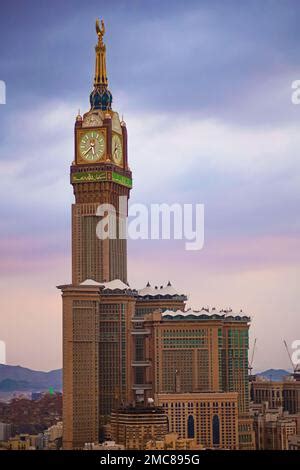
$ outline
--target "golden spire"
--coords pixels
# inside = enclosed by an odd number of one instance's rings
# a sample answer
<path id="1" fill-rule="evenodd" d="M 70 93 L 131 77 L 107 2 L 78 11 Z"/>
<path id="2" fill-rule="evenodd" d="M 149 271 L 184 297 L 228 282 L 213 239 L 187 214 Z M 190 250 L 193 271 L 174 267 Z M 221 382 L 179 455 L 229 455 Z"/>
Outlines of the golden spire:
<path id="1" fill-rule="evenodd" d="M 99 109 L 104 111 L 111 110 L 112 99 L 112 95 L 108 88 L 108 84 L 106 68 L 106 47 L 103 41 L 103 37 L 105 33 L 105 28 L 103 19 L 101 22 L 101 26 L 98 18 L 96 21 L 96 30 L 98 38 L 98 42 L 95 48 L 96 54 L 95 73 L 94 84 L 94 88 L 90 95 L 90 99 L 91 109 Z"/>
<path id="2" fill-rule="evenodd" d="M 99 18 L 96 21 L 96 30 L 98 38 L 98 43 L 95 48 L 96 53 L 95 72 L 94 86 L 96 87 L 103 86 L 107 87 L 108 84 L 106 68 L 106 47 L 103 41 L 103 37 L 105 33 L 105 27 L 104 22 L 105 21 L 101 20 L 101 27 L 99 23 Z"/>

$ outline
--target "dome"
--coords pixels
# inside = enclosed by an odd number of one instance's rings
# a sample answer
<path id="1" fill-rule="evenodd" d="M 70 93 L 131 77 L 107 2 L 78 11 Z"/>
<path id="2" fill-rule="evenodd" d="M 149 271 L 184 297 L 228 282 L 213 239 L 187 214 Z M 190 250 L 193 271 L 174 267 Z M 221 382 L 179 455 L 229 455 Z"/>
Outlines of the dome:
<path id="1" fill-rule="evenodd" d="M 112 99 L 112 95 L 110 91 L 105 87 L 95 87 L 93 91 L 91 92 L 90 97 L 90 101 L 91 109 L 99 109 L 104 111 L 110 109 L 111 109 Z"/>

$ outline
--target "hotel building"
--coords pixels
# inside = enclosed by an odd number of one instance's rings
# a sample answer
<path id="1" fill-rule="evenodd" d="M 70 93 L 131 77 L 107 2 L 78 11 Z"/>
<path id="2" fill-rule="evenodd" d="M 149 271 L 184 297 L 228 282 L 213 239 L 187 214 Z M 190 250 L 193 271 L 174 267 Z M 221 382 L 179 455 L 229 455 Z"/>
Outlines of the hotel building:
<path id="1" fill-rule="evenodd" d="M 283 407 L 283 410 L 293 414 L 300 413 L 300 380 L 296 380 L 293 376 L 288 376 L 284 381 L 272 381 L 262 377 L 257 377 L 251 384 L 251 391 L 253 402 L 257 404 L 268 403 L 270 408 Z"/>
<path id="2" fill-rule="evenodd" d="M 106 47 L 103 40 L 105 25 L 96 21 L 97 36 L 94 87 L 90 95 L 90 111 L 76 117 L 74 133 L 75 147 L 74 158 L 69 172 L 75 199 L 72 209 L 72 283 L 60 286 L 63 303 L 63 445 L 65 449 L 84 448 L 85 443 L 98 443 L 109 424 L 118 443 L 137 448 L 144 440 L 144 432 L 150 424 L 146 421 L 154 416 L 164 421 L 158 441 L 169 428 L 183 439 L 191 439 L 192 429 L 198 446 L 232 449 L 250 449 L 254 447 L 252 425 L 249 412 L 248 369 L 248 333 L 250 318 L 242 313 L 203 309 L 198 312 L 185 309 L 186 294 L 178 291 L 171 285 L 151 287 L 149 283 L 141 290 L 132 289 L 127 282 L 127 241 L 122 237 L 132 182 L 132 176 L 128 161 L 126 124 L 112 108 L 112 95 L 108 88 L 106 68 Z M 117 237 L 99 237 L 99 227 L 108 213 L 116 213 L 114 229 Z M 145 411 L 142 421 L 144 428 L 134 431 L 131 437 L 124 437 L 125 426 L 135 427 L 136 417 L 154 401 L 157 413 Z"/>

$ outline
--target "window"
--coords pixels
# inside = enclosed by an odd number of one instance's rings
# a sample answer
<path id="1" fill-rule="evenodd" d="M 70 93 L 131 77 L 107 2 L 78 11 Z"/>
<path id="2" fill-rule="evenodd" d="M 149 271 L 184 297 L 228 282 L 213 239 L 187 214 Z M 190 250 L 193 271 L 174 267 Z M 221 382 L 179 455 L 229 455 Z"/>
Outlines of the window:
<path id="1" fill-rule="evenodd" d="M 191 415 L 189 415 L 188 420 L 187 427 L 188 425 L 188 438 L 194 438 L 194 417 Z"/>
<path id="2" fill-rule="evenodd" d="M 213 418 L 212 424 L 213 428 L 213 443 L 214 447 L 216 445 L 217 447 L 220 443 L 220 428 L 219 419 L 218 415 L 214 415 Z"/>

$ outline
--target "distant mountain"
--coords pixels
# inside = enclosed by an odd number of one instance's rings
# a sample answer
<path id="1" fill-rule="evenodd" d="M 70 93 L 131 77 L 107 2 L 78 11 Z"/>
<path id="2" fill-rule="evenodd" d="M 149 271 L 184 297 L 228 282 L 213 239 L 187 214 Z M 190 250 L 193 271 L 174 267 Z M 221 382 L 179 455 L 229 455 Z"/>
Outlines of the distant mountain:
<path id="1" fill-rule="evenodd" d="M 62 389 L 62 369 L 55 370 L 47 372 L 33 370 L 19 366 L 15 366 L 0 364 L 0 391 L 4 392 L 25 391 L 45 391 L 51 389 L 59 391 Z"/>
<path id="2" fill-rule="evenodd" d="M 21 392 L 42 391 L 46 391 L 52 388 L 56 391 L 62 391 L 62 369 L 59 369 L 47 372 L 41 371 L 36 371 L 19 366 L 15 366 L 0 364 L 0 392 Z M 290 374 L 290 372 L 282 369 L 270 369 L 254 374 L 258 376 L 263 376 L 270 380 L 279 381 L 284 377 Z"/>
<path id="3" fill-rule="evenodd" d="M 286 376 L 290 375 L 291 372 L 281 369 L 270 369 L 254 374 L 257 376 L 261 376 L 265 377 L 270 380 L 275 381 L 280 381 Z"/>

